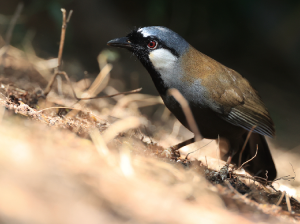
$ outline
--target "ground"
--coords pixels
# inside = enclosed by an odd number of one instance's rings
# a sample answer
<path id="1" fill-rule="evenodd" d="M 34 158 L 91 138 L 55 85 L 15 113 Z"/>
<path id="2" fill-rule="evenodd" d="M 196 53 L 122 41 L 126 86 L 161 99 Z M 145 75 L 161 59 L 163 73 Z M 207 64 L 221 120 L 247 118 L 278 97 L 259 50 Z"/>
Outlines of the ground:
<path id="1" fill-rule="evenodd" d="M 161 100 L 157 97 L 139 93 L 117 96 L 113 99 L 102 99 L 86 101 L 79 101 L 75 99 L 67 82 L 59 80 L 49 94 L 45 94 L 45 88 L 54 73 L 49 61 L 30 56 L 12 47 L 1 55 L 0 66 L 0 140 L 1 144 L 0 151 L 0 223 L 179 223 L 291 223 L 298 222 L 300 214 L 300 203 L 296 200 L 300 182 L 296 176 L 298 168 L 297 160 L 298 156 L 292 152 L 284 153 L 275 146 L 271 146 L 279 173 L 279 179 L 273 182 L 256 179 L 247 174 L 241 169 L 230 166 L 228 177 L 223 181 L 217 173 L 225 163 L 216 158 L 211 158 L 211 154 L 215 154 L 217 145 L 213 142 L 199 150 L 186 158 L 187 152 L 202 148 L 198 144 L 182 150 L 179 158 L 174 158 L 174 153 L 164 148 L 180 141 L 177 134 L 165 132 L 163 122 L 154 135 L 147 133 L 147 128 L 151 129 L 151 123 L 140 112 L 141 105 L 161 104 Z M 113 94 L 117 92 L 111 85 L 100 87 L 109 75 L 110 68 L 99 74 L 100 80 L 96 86 L 88 79 L 72 83 L 77 96 L 87 93 L 97 93 L 102 89 L 107 94 Z M 280 190 L 280 186 L 285 186 L 288 194 Z M 295 190 L 294 197 L 288 195 L 291 189 Z M 47 69 L 37 66 L 41 64 L 48 65 Z M 179 125 L 175 122 L 173 133 L 175 128 Z M 96 90 L 89 92 L 93 86 Z M 205 145 L 205 140 L 200 144 Z"/>

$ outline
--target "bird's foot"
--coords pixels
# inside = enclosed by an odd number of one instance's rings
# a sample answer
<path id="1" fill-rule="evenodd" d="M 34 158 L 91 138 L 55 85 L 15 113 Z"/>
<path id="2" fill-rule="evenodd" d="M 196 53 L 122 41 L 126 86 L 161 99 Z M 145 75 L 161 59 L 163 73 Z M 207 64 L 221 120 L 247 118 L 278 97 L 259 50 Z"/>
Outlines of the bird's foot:
<path id="1" fill-rule="evenodd" d="M 173 158 L 176 160 L 180 157 L 180 152 L 176 149 L 175 149 L 172 147 L 168 147 L 167 149 L 166 147 L 162 153 L 162 155 L 166 157 Z"/>
<path id="2" fill-rule="evenodd" d="M 228 167 L 229 169 L 229 164 L 231 163 L 232 157 L 233 156 L 228 156 L 228 158 L 226 164 L 220 169 L 219 174 L 223 182 L 226 178 L 227 179 L 229 172 Z"/>
<path id="3" fill-rule="evenodd" d="M 225 181 L 228 177 L 229 172 L 228 167 L 229 169 L 229 165 L 226 164 L 226 165 L 222 167 L 219 171 L 215 171 L 207 169 L 205 172 L 206 177 L 210 180 L 215 183 L 221 183 Z"/>
<path id="4" fill-rule="evenodd" d="M 229 164 L 226 163 L 225 166 L 224 166 L 220 169 L 219 174 L 222 180 L 225 181 L 223 180 L 227 179 L 229 171 L 228 170 Z"/>
<path id="5" fill-rule="evenodd" d="M 169 148 L 165 148 L 161 154 L 162 156 L 167 157 L 171 157 L 171 151 L 172 153 L 170 146 Z"/>

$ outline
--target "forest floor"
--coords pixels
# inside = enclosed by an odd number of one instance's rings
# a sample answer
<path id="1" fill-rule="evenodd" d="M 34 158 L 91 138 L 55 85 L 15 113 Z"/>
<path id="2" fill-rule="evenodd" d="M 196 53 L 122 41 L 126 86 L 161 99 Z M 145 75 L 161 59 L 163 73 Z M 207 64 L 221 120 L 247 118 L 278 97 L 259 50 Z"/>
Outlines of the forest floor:
<path id="1" fill-rule="evenodd" d="M 179 158 L 175 160 L 171 152 L 163 149 L 182 140 L 178 135 L 178 124 L 166 112 L 162 124 L 155 128 L 155 134 L 147 130 L 149 126 L 154 126 L 140 112 L 140 107 L 161 104 L 159 97 L 138 93 L 85 101 L 75 99 L 68 83 L 59 78 L 47 97 L 44 90 L 53 74 L 53 69 L 57 64 L 53 59 L 45 60 L 10 47 L 3 51 L 3 46 L 0 50 L 0 150 L 0 223 L 227 223 L 291 223 L 298 222 L 300 217 L 300 205 L 297 200 L 300 189 L 300 180 L 296 175 L 300 168 L 297 153 L 282 151 L 271 144 L 271 148 L 278 171 L 278 179 L 273 182 L 257 179 L 232 166 L 227 179 L 222 180 L 218 173 L 224 162 L 212 157 L 218 150 L 218 144 L 207 140 L 184 148 L 181 152 Z M 94 83 L 89 79 L 71 82 L 76 94 L 86 97 L 97 94 L 101 91 L 107 94 L 117 94 L 117 90 L 112 86 L 108 85 L 109 75 L 112 66 L 99 58 L 101 72 Z M 174 126 L 172 134 L 165 131 L 165 125 Z M 187 157 L 187 153 L 202 148 Z"/>

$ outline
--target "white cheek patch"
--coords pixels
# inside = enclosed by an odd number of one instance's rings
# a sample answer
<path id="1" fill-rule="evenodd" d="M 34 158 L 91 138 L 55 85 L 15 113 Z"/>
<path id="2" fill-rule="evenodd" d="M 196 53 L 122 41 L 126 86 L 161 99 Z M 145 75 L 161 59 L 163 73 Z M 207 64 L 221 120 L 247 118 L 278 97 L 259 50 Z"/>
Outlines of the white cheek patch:
<path id="1" fill-rule="evenodd" d="M 156 70 L 161 72 L 162 73 L 168 73 L 174 70 L 175 62 L 177 61 L 177 57 L 172 54 L 169 50 L 163 49 L 155 49 L 157 50 L 153 50 L 149 55 L 149 58 L 153 65 Z"/>

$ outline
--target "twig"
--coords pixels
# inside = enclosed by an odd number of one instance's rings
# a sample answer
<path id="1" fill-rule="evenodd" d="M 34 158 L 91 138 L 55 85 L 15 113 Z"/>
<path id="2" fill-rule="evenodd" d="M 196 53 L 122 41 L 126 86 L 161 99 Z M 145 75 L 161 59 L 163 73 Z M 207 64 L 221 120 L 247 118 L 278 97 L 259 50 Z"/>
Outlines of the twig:
<path id="1" fill-rule="evenodd" d="M 42 109 L 37 111 L 37 113 L 40 113 L 47 110 L 54 109 L 65 109 L 76 110 L 81 111 L 86 113 L 90 113 L 90 115 L 99 119 L 100 120 L 102 119 L 98 116 L 94 114 L 90 111 L 89 110 L 85 110 L 69 107 L 64 107 L 58 106 L 60 107 L 50 107 Z"/>
<path id="2" fill-rule="evenodd" d="M 61 11 L 62 11 L 63 19 L 61 34 L 59 50 L 58 55 L 58 71 L 61 71 L 62 59 L 63 50 L 65 39 L 67 24 L 70 20 L 71 16 L 73 12 L 73 10 L 70 10 L 70 11 L 67 18 L 66 14 L 66 10 L 62 8 Z"/>
<path id="3" fill-rule="evenodd" d="M 258 126 L 254 125 L 249 132 L 247 136 L 241 151 L 239 155 L 239 168 L 241 165 L 242 159 L 242 155 L 248 141 L 253 131 L 253 130 Z"/>
<path id="4" fill-rule="evenodd" d="M 44 95 L 47 96 L 52 88 L 55 80 L 58 75 L 63 75 L 67 81 L 70 86 L 72 90 L 73 95 L 76 100 L 86 100 L 104 98 L 108 98 L 120 95 L 129 94 L 135 93 L 141 91 L 142 88 L 136 89 L 131 91 L 123 92 L 111 95 L 103 96 L 98 96 L 85 98 L 81 98 L 77 97 L 74 89 L 67 73 L 63 71 L 61 71 L 62 61 L 62 57 L 64 44 L 66 32 L 67 25 L 69 22 L 73 12 L 71 9 L 67 17 L 66 14 L 66 10 L 62 8 L 61 11 L 62 11 L 63 19 L 62 26 L 60 43 L 58 55 L 58 65 L 57 70 L 49 82 L 48 85 L 44 91 Z M 92 85 L 91 88 L 89 89 L 92 89 Z"/>
<path id="5" fill-rule="evenodd" d="M 39 113 L 47 110 L 54 109 L 75 109 L 77 108 L 65 107 L 47 107 L 49 108 L 45 108 L 41 110 L 36 111 L 39 112 Z"/>
<path id="6" fill-rule="evenodd" d="M 268 176 L 268 171 L 267 169 L 265 174 L 266 178 L 266 182 L 267 184 Z"/>
<path id="7" fill-rule="evenodd" d="M 294 180 L 294 177 L 290 177 L 290 175 L 284 176 L 271 181 L 266 179 L 267 178 L 263 178 L 258 176 L 250 176 L 242 174 L 232 173 L 232 175 L 239 177 L 248 179 L 259 182 L 260 183 L 266 185 L 270 185 L 272 188 L 272 184 L 277 181 L 280 180 L 288 180 L 286 181 Z"/>
<path id="8" fill-rule="evenodd" d="M 169 94 L 173 96 L 181 106 L 187 120 L 187 122 L 188 124 L 195 136 L 195 141 L 201 140 L 202 138 L 198 128 L 191 110 L 187 101 L 177 89 L 171 88 L 173 89 L 169 89 Z"/>
<path id="9" fill-rule="evenodd" d="M 110 74 L 111 69 L 112 71 L 113 66 L 110 64 L 106 64 L 101 70 L 100 72 L 87 91 L 84 92 L 82 96 L 84 96 L 88 98 L 92 96 L 94 96 L 101 92 L 104 89 L 108 82 Z"/>
<path id="10" fill-rule="evenodd" d="M 255 155 L 251 158 L 242 164 L 237 170 L 241 169 L 244 165 L 253 160 L 257 155 L 258 149 L 258 144 L 257 147 Z"/>
<path id="11" fill-rule="evenodd" d="M 265 183 L 270 184 L 271 184 L 275 181 L 267 181 L 266 179 L 261 177 L 255 176 L 254 177 L 242 174 L 232 173 L 233 176 L 237 176 L 243 178 L 249 179 L 255 181 L 256 181 L 262 184 L 267 184 Z"/>
<path id="12" fill-rule="evenodd" d="M 231 182 L 226 181 L 225 182 L 230 190 L 237 196 L 241 199 L 246 203 L 252 205 L 250 206 L 255 206 L 257 208 L 262 211 L 264 211 L 264 210 L 261 206 L 261 204 L 257 202 L 252 200 L 252 199 L 247 198 L 248 194 L 248 193 L 243 195 L 236 190 L 230 183 Z M 294 214 L 296 215 L 289 213 L 285 215 L 293 215 L 298 218 L 299 214 Z M 285 211 L 280 211 L 281 213 L 285 213 Z M 269 206 L 271 206 L 270 204 Z"/>
<path id="13" fill-rule="evenodd" d="M 68 24 L 70 20 L 73 13 L 73 9 L 72 11 L 71 9 L 68 15 L 66 23 L 67 22 Z"/>
<path id="14" fill-rule="evenodd" d="M 112 95 L 100 96 L 85 98 L 76 98 L 79 100 L 86 100 L 95 99 L 104 98 L 108 98 L 120 95 L 130 94 L 139 92 L 143 89 L 142 88 L 138 88 L 138 89 L 133 90 L 119 93 L 113 94 Z"/>
<path id="15" fill-rule="evenodd" d="M 67 24 L 69 21 L 71 17 L 73 11 L 71 9 L 68 16 L 68 20 L 67 21 L 66 10 L 62 8 L 62 10 L 61 8 L 63 18 L 62 25 L 60 42 L 58 54 L 58 65 L 57 70 L 50 81 L 49 82 L 44 92 L 44 94 L 46 97 L 49 93 L 52 87 L 54 82 L 57 75 L 60 74 L 64 75 L 68 81 L 70 83 L 66 73 L 62 74 L 61 72 L 62 58 L 63 50 L 65 39 Z M 73 87 L 71 86 L 73 93 L 74 95 L 75 93 Z"/>
<path id="16" fill-rule="evenodd" d="M 290 175 L 288 175 L 281 177 L 277 178 L 274 180 L 272 181 L 274 182 L 280 180 L 285 180 L 290 181 L 291 180 L 295 180 L 295 177 L 290 177 Z"/>
<path id="17" fill-rule="evenodd" d="M 52 77 L 49 83 L 44 92 L 45 95 L 47 95 L 50 91 L 54 83 L 55 79 L 58 75 L 63 75 L 67 81 L 70 86 L 72 90 L 72 93 L 75 99 L 78 100 L 86 100 L 95 99 L 104 98 L 108 98 L 120 95 L 129 94 L 135 93 L 140 91 L 143 89 L 141 88 L 129 91 L 118 93 L 112 95 L 102 96 L 98 96 L 86 98 L 81 98 L 77 97 L 76 93 L 75 92 L 71 82 L 66 72 L 62 71 L 57 71 Z"/>
<path id="18" fill-rule="evenodd" d="M 281 214 L 288 215 L 294 217 L 298 217 L 299 219 L 300 215 L 299 213 L 290 213 L 287 211 L 281 211 Z"/>
<path id="19" fill-rule="evenodd" d="M 72 84 L 66 72 L 61 71 L 57 71 L 52 77 L 48 84 L 48 85 L 44 91 L 44 95 L 47 96 L 50 91 L 51 90 L 55 80 L 58 75 L 63 75 L 67 81 L 70 86 L 72 90 L 73 95 L 77 100 L 77 97 L 74 90 L 72 86 Z"/>
<path id="20" fill-rule="evenodd" d="M 294 170 L 293 165 L 290 163 L 291 166 L 294 174 L 294 176 L 295 174 L 294 179 L 296 178 L 296 174 Z"/>
<path id="21" fill-rule="evenodd" d="M 288 210 L 291 214 L 292 211 L 291 204 L 289 195 L 286 193 L 285 196 L 286 201 Z"/>
<path id="22" fill-rule="evenodd" d="M 141 124 L 141 122 L 139 118 L 133 116 L 129 116 L 121 120 L 119 120 L 110 125 L 102 136 L 105 143 L 107 144 L 112 140 L 120 133 L 124 132 L 130 129 L 134 129 L 138 128 Z"/>
<path id="23" fill-rule="evenodd" d="M 201 147 L 200 148 L 188 153 L 185 158 L 187 160 L 189 155 L 201 149 L 202 148 L 203 148 L 210 144 L 213 140 L 211 141 L 205 145 Z"/>
<path id="24" fill-rule="evenodd" d="M 279 206 L 282 201 L 284 196 L 285 196 L 286 192 L 287 191 L 283 191 L 277 203 L 276 202 L 276 206 Z"/>
<path id="25" fill-rule="evenodd" d="M 62 78 L 59 76 L 56 77 L 57 85 L 58 94 L 61 96 L 63 95 L 62 82 Z"/>
<path id="26" fill-rule="evenodd" d="M 106 144 L 98 129 L 94 128 L 96 129 L 93 130 L 89 133 L 92 140 L 96 148 L 98 153 L 99 153 L 101 157 L 107 157 L 110 153 L 109 149 L 108 149 Z"/>

